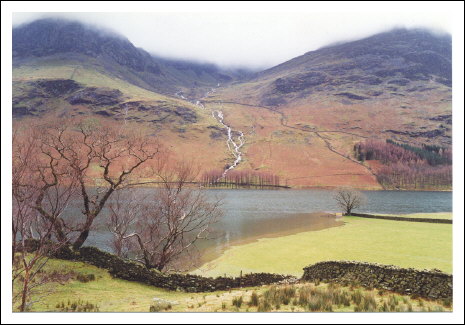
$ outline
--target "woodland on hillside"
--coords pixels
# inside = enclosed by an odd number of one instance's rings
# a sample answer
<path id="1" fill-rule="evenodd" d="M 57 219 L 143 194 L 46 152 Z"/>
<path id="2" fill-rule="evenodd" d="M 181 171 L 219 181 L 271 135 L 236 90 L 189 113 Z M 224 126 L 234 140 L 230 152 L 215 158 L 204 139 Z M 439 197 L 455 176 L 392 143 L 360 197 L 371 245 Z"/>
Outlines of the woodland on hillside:
<path id="1" fill-rule="evenodd" d="M 363 142 L 357 143 L 354 147 L 355 156 L 361 161 L 365 161 L 378 160 L 382 165 L 376 171 L 377 178 L 380 183 L 387 188 L 408 189 L 451 188 L 452 184 L 452 152 L 451 148 L 445 148 L 437 146 L 425 145 L 421 147 L 417 147 L 406 144 L 400 144 L 391 140 L 383 141 L 370 139 Z"/>

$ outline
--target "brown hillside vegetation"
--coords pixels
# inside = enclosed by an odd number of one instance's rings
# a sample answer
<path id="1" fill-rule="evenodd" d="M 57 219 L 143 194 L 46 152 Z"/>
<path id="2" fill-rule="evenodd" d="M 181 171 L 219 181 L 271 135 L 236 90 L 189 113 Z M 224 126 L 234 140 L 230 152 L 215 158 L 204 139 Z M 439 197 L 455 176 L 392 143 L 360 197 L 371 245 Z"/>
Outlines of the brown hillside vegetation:
<path id="1" fill-rule="evenodd" d="M 390 140 L 413 146 L 434 145 L 451 151 L 451 40 L 449 36 L 436 36 L 424 30 L 395 30 L 352 42 L 327 47 L 307 53 L 270 69 L 251 75 L 225 75 L 219 68 L 191 63 L 157 59 L 137 49 L 127 40 L 114 40 L 110 34 L 105 36 L 108 41 L 129 51 L 121 58 L 108 51 L 86 44 L 75 49 L 71 43 L 66 45 L 73 55 L 60 52 L 64 45 L 57 39 L 48 45 L 52 53 L 37 41 L 29 46 L 29 37 L 38 33 L 46 26 L 57 24 L 58 32 L 75 37 L 82 28 L 72 24 L 47 21 L 23 27 L 14 34 L 13 105 L 14 127 L 19 126 L 29 120 L 40 119 L 66 118 L 71 122 L 76 119 L 97 117 L 140 130 L 159 141 L 179 160 L 196 161 L 202 175 L 213 170 L 225 170 L 234 164 L 237 154 L 228 138 L 228 126 L 235 141 L 243 131 L 244 145 L 240 147 L 241 158 L 234 169 L 239 172 L 269 174 L 279 178 L 279 185 L 298 188 L 351 186 L 363 189 L 382 189 L 385 185 L 380 184 L 376 160 L 359 161 L 354 152 L 354 145 L 367 139 Z M 104 54 L 98 58 L 86 56 L 87 51 Z M 100 37 L 85 29 L 86 37 Z M 221 111 L 224 119 L 220 121 L 215 112 Z M 441 189 L 450 189 L 451 184 L 441 184 Z M 180 71 L 195 71 L 184 76 Z M 134 68 L 130 62 L 137 62 Z M 48 29 L 44 33 L 54 33 Z"/>

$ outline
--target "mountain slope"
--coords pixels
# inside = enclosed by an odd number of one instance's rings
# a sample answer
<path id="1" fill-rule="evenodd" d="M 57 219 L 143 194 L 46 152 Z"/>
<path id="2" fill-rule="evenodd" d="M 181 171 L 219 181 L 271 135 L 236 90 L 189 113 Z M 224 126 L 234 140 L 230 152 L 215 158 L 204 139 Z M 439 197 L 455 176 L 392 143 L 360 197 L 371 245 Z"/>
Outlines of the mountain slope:
<path id="1" fill-rule="evenodd" d="M 13 30 L 13 113 L 16 123 L 32 118 L 96 116 L 126 123 L 138 128 L 145 128 L 158 137 L 181 158 L 197 160 L 203 172 L 225 170 L 237 157 L 230 151 L 234 146 L 228 139 L 228 133 L 241 147 L 242 159 L 236 169 L 268 173 L 280 177 L 282 184 L 294 187 L 330 187 L 349 185 L 367 189 L 381 189 L 378 172 L 384 167 L 377 161 L 360 161 L 354 150 L 355 144 L 372 139 L 384 141 L 388 140 L 420 148 L 425 145 L 441 152 L 451 152 L 451 40 L 449 36 L 438 36 L 423 30 L 394 30 L 357 41 L 330 46 L 308 53 L 251 76 L 247 72 L 222 70 L 214 66 L 159 58 L 133 46 L 127 39 L 73 22 L 50 20 L 40 20 Z M 192 104 L 214 86 L 199 106 Z"/>
<path id="2" fill-rule="evenodd" d="M 354 116 L 351 122 L 356 122 L 355 114 L 362 118 L 380 106 L 384 107 L 383 112 L 390 115 L 403 116 L 401 121 L 392 121 L 392 128 L 385 124 L 386 129 L 406 139 L 409 135 L 406 128 L 410 128 L 412 138 L 419 137 L 440 143 L 450 145 L 451 95 L 452 66 L 451 61 L 451 39 L 449 35 L 438 36 L 424 30 L 408 30 L 400 29 L 380 34 L 361 40 L 327 47 L 307 53 L 270 69 L 261 72 L 246 82 L 233 85 L 217 95 L 229 101 L 258 106 L 270 107 L 283 111 L 291 107 L 296 108 L 288 114 L 310 114 L 299 110 L 314 108 L 321 114 L 325 108 L 338 108 L 347 112 L 352 111 Z M 323 116 L 318 123 L 339 120 L 329 116 Z M 425 121 L 417 124 L 419 129 L 411 128 L 412 119 Z M 331 127 L 340 128 L 342 124 L 331 123 Z M 357 123 L 351 127 L 366 129 Z M 396 124 L 405 123 L 405 127 Z"/>
<path id="3" fill-rule="evenodd" d="M 451 37 L 446 35 L 439 36 L 424 30 L 405 30 L 401 29 L 375 35 L 365 39 L 327 47 L 307 53 L 270 69 L 260 72 L 246 81 L 232 84 L 208 98 L 212 105 L 221 101 L 224 105 L 225 117 L 234 127 L 245 130 L 248 143 L 246 155 L 250 168 L 258 168 L 274 172 L 285 171 L 281 177 L 288 179 L 290 185 L 311 186 L 322 186 L 351 185 L 377 188 L 375 175 L 382 166 L 376 161 L 361 162 L 354 156 L 353 145 L 368 139 L 389 140 L 418 147 L 430 145 L 448 148 L 452 145 Z"/>
<path id="4" fill-rule="evenodd" d="M 135 85 L 146 89 L 167 94 L 173 94 L 177 91 L 196 88 L 215 86 L 219 83 L 230 82 L 233 78 L 234 72 L 230 71 L 226 72 L 211 64 L 202 64 L 185 61 L 158 58 L 141 49 L 136 47 L 128 40 L 122 36 L 106 30 L 102 30 L 73 21 L 54 19 L 42 19 L 13 29 L 13 59 L 14 65 L 22 65 L 30 63 L 42 62 L 48 59 L 91 64 L 91 67 L 103 67 L 106 71 Z"/>
<path id="5" fill-rule="evenodd" d="M 452 79 L 451 50 L 451 39 L 449 35 L 438 36 L 424 30 L 412 30 L 398 29 L 356 41 L 322 48 L 305 54 L 267 70 L 258 73 L 244 85 L 252 84 L 257 91 L 253 93 L 249 90 L 245 91 L 252 96 L 256 102 L 265 105 L 276 106 L 285 105 L 314 94 L 322 93 L 341 99 L 360 101 L 396 93 L 405 94 L 446 87 L 451 87 Z M 425 83 L 431 83 L 428 90 Z"/>
<path id="6" fill-rule="evenodd" d="M 180 92 L 193 99 L 219 83 L 232 79 L 213 65 L 163 59 L 155 57 L 135 47 L 126 38 L 75 22 L 51 19 L 37 21 L 13 29 L 13 94 L 12 111 L 16 128 L 32 119 L 46 120 L 61 117 L 73 119 L 98 117 L 111 123 L 123 123 L 129 127 L 143 129 L 162 140 L 166 148 L 170 149 L 174 155 L 194 160 L 200 165 L 210 168 L 223 168 L 231 159 L 226 143 L 227 131 L 208 112 L 175 94 Z M 212 152 L 207 156 L 198 155 L 199 147 Z M 235 71 L 229 71 L 233 76 Z"/>

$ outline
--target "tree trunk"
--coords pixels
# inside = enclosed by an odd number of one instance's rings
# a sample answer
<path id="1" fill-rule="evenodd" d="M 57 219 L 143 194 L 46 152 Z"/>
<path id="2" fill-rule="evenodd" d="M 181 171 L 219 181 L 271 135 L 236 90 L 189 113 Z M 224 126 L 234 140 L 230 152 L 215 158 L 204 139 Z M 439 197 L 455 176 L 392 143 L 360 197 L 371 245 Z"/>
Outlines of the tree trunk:
<path id="1" fill-rule="evenodd" d="M 67 240 L 66 236 L 63 230 L 63 220 L 62 222 L 61 218 L 57 218 L 54 223 L 53 225 L 55 230 L 55 234 L 58 241 L 62 243 L 66 242 Z"/>
<path id="2" fill-rule="evenodd" d="M 30 278 L 30 274 L 28 269 L 26 267 L 25 273 L 23 285 L 22 296 L 20 308 L 20 312 L 24 312 L 26 308 L 27 299 L 28 293 L 28 287 Z"/>
<path id="3" fill-rule="evenodd" d="M 88 229 L 81 231 L 81 232 L 79 236 L 73 244 L 73 248 L 74 250 L 78 250 L 83 244 L 86 240 L 88 236 L 89 232 L 89 229 Z"/>
<path id="4" fill-rule="evenodd" d="M 73 244 L 73 248 L 74 250 L 78 250 L 83 244 L 86 240 L 89 234 L 93 221 L 98 213 L 99 212 L 95 213 L 87 214 L 87 218 L 85 224 L 84 224 L 79 236 Z"/>

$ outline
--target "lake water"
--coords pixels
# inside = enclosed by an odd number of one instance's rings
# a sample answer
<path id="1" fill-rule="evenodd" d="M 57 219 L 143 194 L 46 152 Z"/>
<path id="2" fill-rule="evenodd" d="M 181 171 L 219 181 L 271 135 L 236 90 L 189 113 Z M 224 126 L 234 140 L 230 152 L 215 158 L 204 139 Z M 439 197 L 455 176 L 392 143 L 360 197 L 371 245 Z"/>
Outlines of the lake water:
<path id="1" fill-rule="evenodd" d="M 320 216 L 311 213 L 320 212 L 336 213 L 341 211 L 335 204 L 332 191 L 324 190 L 207 190 L 210 197 L 222 196 L 224 216 L 215 225 L 214 239 L 210 240 L 199 245 L 200 250 L 209 254 L 218 255 L 225 248 L 234 243 L 250 241 L 259 238 L 310 230 L 316 230 L 339 225 L 343 223 L 330 217 Z M 378 191 L 367 191 L 363 192 L 367 198 L 367 205 L 353 212 L 380 214 L 396 214 L 446 212 L 452 212 L 452 192 Z M 92 232 L 85 244 L 91 246 L 96 246 L 105 250 L 112 251 L 108 245 L 110 234 L 101 226 L 96 230 Z M 141 191 L 151 191 L 145 188 Z M 101 221 L 103 216 L 98 216 Z"/>

